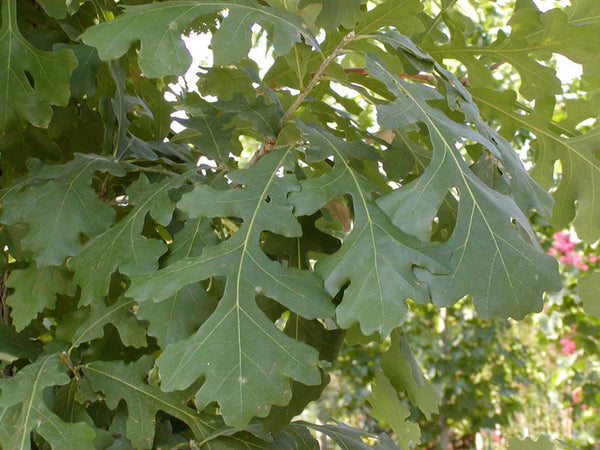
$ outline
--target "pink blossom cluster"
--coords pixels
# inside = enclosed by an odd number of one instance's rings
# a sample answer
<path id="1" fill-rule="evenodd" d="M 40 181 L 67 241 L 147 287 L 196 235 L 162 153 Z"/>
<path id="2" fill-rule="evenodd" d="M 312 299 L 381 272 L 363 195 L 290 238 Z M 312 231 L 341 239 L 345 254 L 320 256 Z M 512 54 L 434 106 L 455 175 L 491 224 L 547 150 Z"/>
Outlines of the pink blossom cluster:
<path id="1" fill-rule="evenodd" d="M 567 266 L 571 265 L 581 270 L 585 271 L 589 270 L 589 264 L 596 264 L 600 258 L 596 255 L 591 253 L 584 257 L 576 251 L 575 247 L 576 243 L 571 240 L 571 235 L 567 232 L 561 231 L 553 234 L 553 242 L 548 254 L 558 259 L 563 265 Z"/>
<path id="2" fill-rule="evenodd" d="M 575 352 L 576 350 L 576 344 L 573 340 L 566 337 L 559 339 L 559 342 L 561 346 L 561 352 L 565 355 L 569 355 Z"/>

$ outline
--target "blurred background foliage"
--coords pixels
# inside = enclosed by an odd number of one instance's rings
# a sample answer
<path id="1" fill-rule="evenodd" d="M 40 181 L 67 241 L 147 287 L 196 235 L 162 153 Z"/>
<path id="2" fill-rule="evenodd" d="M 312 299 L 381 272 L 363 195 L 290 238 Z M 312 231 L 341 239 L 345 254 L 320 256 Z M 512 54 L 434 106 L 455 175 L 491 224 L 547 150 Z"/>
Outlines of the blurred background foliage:
<path id="1" fill-rule="evenodd" d="M 411 419 L 417 421 L 421 427 L 423 448 L 441 448 L 442 441 L 457 449 L 464 448 L 507 449 L 508 437 L 549 435 L 565 445 L 570 444 L 580 448 L 600 448 L 600 366 L 599 349 L 600 321 L 585 313 L 575 291 L 577 278 L 599 266 L 597 249 L 577 241 L 573 233 L 567 231 L 556 233 L 549 227 L 539 226 L 537 231 L 546 248 L 559 259 L 564 286 L 562 291 L 548 296 L 543 311 L 519 321 L 497 319 L 485 321 L 477 316 L 471 304 L 464 300 L 449 308 L 438 310 L 430 306 L 411 305 L 410 318 L 404 326 L 404 331 L 417 360 L 441 397 L 440 413 L 429 420 L 413 407 Z M 386 425 L 376 422 L 372 417 L 367 399 L 380 357 L 389 346 L 389 341 L 377 344 L 346 346 L 341 351 L 339 369 L 332 371 L 332 380 L 322 398 L 304 414 L 325 423 L 330 417 L 376 433 L 386 429 Z"/>

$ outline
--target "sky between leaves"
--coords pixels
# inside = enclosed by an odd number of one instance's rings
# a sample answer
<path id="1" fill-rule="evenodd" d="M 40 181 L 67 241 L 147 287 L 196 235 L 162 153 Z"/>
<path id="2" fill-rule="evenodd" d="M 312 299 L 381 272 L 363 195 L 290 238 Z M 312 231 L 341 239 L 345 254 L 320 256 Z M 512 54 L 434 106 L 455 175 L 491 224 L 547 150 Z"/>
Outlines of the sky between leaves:
<path id="1" fill-rule="evenodd" d="M 209 34 L 193 34 L 184 38 L 185 43 L 193 58 L 193 62 L 184 77 L 188 88 L 193 88 L 197 82 L 198 78 L 196 74 L 200 66 L 208 66 L 212 65 L 212 53 L 209 48 L 211 37 Z M 560 55 L 555 54 L 554 56 L 557 62 L 557 76 L 564 84 L 568 84 L 574 79 L 581 76 L 581 66 Z M 259 46 L 251 50 L 249 56 L 256 61 L 262 73 L 266 72 L 273 62 L 272 55 L 265 55 L 265 47 L 266 41 L 262 39 Z M 563 7 L 569 4 L 569 0 L 534 0 L 539 9 L 544 12 L 555 7 Z M 456 5 L 467 13 L 474 11 L 472 7 L 467 0 L 459 0 Z M 498 0 L 498 4 L 502 6 L 513 3 L 515 0 Z M 184 128 L 175 123 L 173 126 L 175 131 L 179 131 Z"/>

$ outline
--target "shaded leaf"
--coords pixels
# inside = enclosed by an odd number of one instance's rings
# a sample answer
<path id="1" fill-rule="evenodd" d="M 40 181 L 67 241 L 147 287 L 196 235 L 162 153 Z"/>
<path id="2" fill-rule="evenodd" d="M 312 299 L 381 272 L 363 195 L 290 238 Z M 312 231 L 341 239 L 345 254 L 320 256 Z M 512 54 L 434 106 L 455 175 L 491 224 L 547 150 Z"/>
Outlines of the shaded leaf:
<path id="1" fill-rule="evenodd" d="M 56 50 L 64 49 L 68 49 L 72 50 L 78 61 L 78 65 L 72 73 L 70 79 L 71 96 L 75 98 L 82 98 L 84 95 L 91 96 L 96 92 L 97 84 L 96 79 L 97 75 L 97 71 L 102 62 L 99 58 L 95 48 L 80 44 L 76 45 L 70 44 L 55 44 L 53 48 Z"/>
<path id="2" fill-rule="evenodd" d="M 219 109 L 232 113 L 239 118 L 250 123 L 252 133 L 258 133 L 264 137 L 275 137 L 279 132 L 279 122 L 283 114 L 281 106 L 273 103 L 267 103 L 264 96 L 259 96 L 252 102 L 248 102 L 246 98 L 240 94 L 236 94 L 230 102 L 218 102 L 215 106 Z"/>
<path id="3" fill-rule="evenodd" d="M 145 357 L 128 365 L 121 361 L 106 362 L 102 361 L 91 362 L 83 367 L 83 371 L 90 383 L 93 391 L 101 391 L 109 408 L 113 409 L 117 407 L 121 399 L 127 403 L 127 411 L 126 434 L 135 448 L 153 448 L 157 412 L 162 411 L 186 423 L 190 428 L 196 438 L 201 441 L 209 435 L 215 428 L 204 416 L 186 405 L 190 394 L 185 392 L 177 393 L 164 393 L 159 388 L 147 384 L 144 380 L 153 364 L 152 358 Z"/>
<path id="4" fill-rule="evenodd" d="M 12 378 L 5 378 L 0 380 L 0 412 L 1 422 L 7 429 L 11 430 L 8 440 L 4 441 L 6 448 L 23 450 L 32 448 L 30 441 L 30 433 L 34 430 L 50 443 L 53 448 L 69 450 L 78 450 L 82 448 L 93 448 L 94 430 L 84 423 L 68 423 L 63 421 L 49 408 L 44 399 L 44 388 L 66 384 L 71 380 L 65 373 L 66 366 L 62 365 L 56 355 L 42 357 L 35 362 L 24 367 Z M 5 413 L 10 416 L 5 423 L 4 417 Z"/>
<path id="5" fill-rule="evenodd" d="M 49 123 L 52 115 L 51 105 L 66 106 L 70 98 L 69 81 L 71 73 L 77 65 L 77 60 L 71 50 L 51 51 L 42 51 L 27 41 L 20 31 L 17 22 L 17 0 L 4 0 L 1 5 L 2 23 L 0 30 L 0 68 L 0 90 L 3 94 L 0 103 L 0 132 L 5 132 L 13 128 L 24 129 L 28 121 L 36 126 L 44 126 Z M 55 4 L 56 0 L 46 0 L 47 5 Z M 31 77 L 31 83 L 27 77 Z"/>
<path id="6" fill-rule="evenodd" d="M 132 309 L 135 305 L 135 301 L 125 298 L 121 298 L 107 306 L 102 298 L 92 303 L 86 318 L 82 320 L 80 311 L 75 312 L 63 325 L 64 331 L 57 330 L 57 335 L 62 338 L 72 342 L 71 349 L 75 348 L 83 343 L 98 339 L 104 336 L 104 329 L 105 325 L 110 324 L 116 328 L 124 345 L 138 348 L 146 346 L 146 334 L 144 329 L 138 321 Z M 74 325 L 78 325 L 71 335 L 69 332 Z"/>
<path id="7" fill-rule="evenodd" d="M 33 360 L 41 350 L 41 347 L 39 343 L 28 338 L 25 334 L 16 332 L 14 328 L 4 323 L 0 323 L 0 361 L 8 362 L 9 363 L 21 358 L 25 358 Z M 2 423 L 1 418 L 0 423 Z"/>
<path id="8" fill-rule="evenodd" d="M 313 273 L 284 267 L 268 258 L 261 249 L 259 243 L 261 232 L 266 230 L 287 236 L 299 236 L 301 229 L 286 198 L 289 192 L 299 190 L 297 182 L 289 175 L 277 176 L 280 167 L 285 167 L 293 154 L 289 147 L 265 156 L 251 170 L 239 170 L 228 175 L 230 180 L 246 187 L 221 191 L 200 185 L 184 196 L 177 206 L 191 217 L 241 217 L 245 223 L 230 239 L 215 246 L 207 247 L 199 257 L 183 259 L 153 274 L 134 277 L 128 294 L 139 301 L 150 299 L 159 301 L 172 295 L 184 285 L 222 274 L 228 278 L 224 293 L 215 311 L 192 337 L 168 346 L 158 361 L 164 390 L 185 389 L 203 375 L 206 379 L 196 396 L 197 407 L 202 408 L 212 401 L 218 400 L 225 422 L 240 429 L 254 416 L 267 416 L 272 405 L 286 405 L 291 399 L 290 378 L 311 385 L 320 383 L 316 350 L 281 333 L 265 316 L 256 304 L 255 295 L 259 293 L 275 300 L 305 318 L 326 317 L 332 314 L 333 307 Z"/>
<path id="9" fill-rule="evenodd" d="M 365 444 L 361 438 L 363 436 L 373 439 L 378 438 L 376 448 L 388 450 L 399 449 L 385 434 L 377 436 L 338 422 L 334 424 L 317 425 L 304 422 L 298 422 L 329 437 L 342 448 L 348 450 L 368 450 L 373 448 L 372 446 Z"/>
<path id="10" fill-rule="evenodd" d="M 76 292 L 76 287 L 72 280 L 72 275 L 63 267 L 52 267 L 37 268 L 33 264 L 25 269 L 12 271 L 6 282 L 6 286 L 12 288 L 16 291 L 9 296 L 6 303 L 11 307 L 11 317 L 16 330 L 20 331 L 39 315 L 45 308 L 53 309 L 56 302 L 56 293 L 70 296 L 74 296 Z"/>
<path id="11" fill-rule="evenodd" d="M 22 191 L 14 190 L 6 192 L 2 201 L 2 211 L 0 222 L 11 225 L 25 223 L 29 224 L 29 231 L 21 242 L 23 248 L 32 252 L 38 267 L 55 266 L 61 265 L 67 257 L 77 254 L 81 248 L 81 235 L 94 236 L 106 230 L 114 222 L 115 212 L 111 207 L 100 199 L 92 187 L 93 176 L 96 171 L 113 173 L 118 176 L 123 175 L 124 171 L 119 163 L 96 155 L 76 154 L 74 160 L 62 165 L 46 165 L 30 179 L 31 185 Z"/>
<path id="12" fill-rule="evenodd" d="M 196 145 L 201 154 L 218 163 L 227 164 L 230 153 L 239 154 L 241 150 L 239 143 L 235 134 L 236 130 L 231 123 L 234 118 L 232 114 L 225 113 L 216 108 L 215 105 L 200 99 L 194 105 L 187 108 L 188 119 L 179 119 L 176 121 L 187 129 L 175 136 L 174 141 L 181 141 L 190 142 Z"/>
<path id="13" fill-rule="evenodd" d="M 37 3 L 42 6 L 46 13 L 52 17 L 60 19 L 66 18 L 67 14 L 67 0 L 38 0 Z"/>
<path id="14" fill-rule="evenodd" d="M 291 313 L 285 325 L 284 332 L 295 339 L 306 343 L 319 350 L 319 359 L 333 363 L 337 358 L 344 339 L 344 331 L 339 329 L 328 330 L 317 320 L 308 320 Z M 328 374 L 322 369 L 321 374 L 321 383 L 317 385 L 306 385 L 296 381 L 292 381 L 292 399 L 288 405 L 273 407 L 265 420 L 266 425 L 270 431 L 278 431 L 284 428 L 296 415 L 301 414 L 310 402 L 318 400 L 331 379 Z"/>
<path id="15" fill-rule="evenodd" d="M 126 216 L 109 229 L 87 242 L 83 249 L 69 261 L 69 268 L 75 272 L 74 281 L 82 287 L 81 304 L 87 305 L 101 298 L 108 292 L 111 275 L 118 269 L 120 273 L 129 276 L 154 270 L 158 267 L 158 259 L 166 250 L 166 245 L 160 240 L 147 238 L 142 235 L 145 219 L 148 214 L 158 223 L 165 226 L 169 224 L 175 207 L 169 196 L 169 191 L 178 187 L 194 174 L 187 172 L 182 175 L 166 179 L 157 183 L 150 183 L 145 175 L 141 175 L 128 189 L 128 202 L 136 206 Z"/>
<path id="16" fill-rule="evenodd" d="M 193 334 L 214 311 L 217 305 L 216 301 L 208 295 L 200 283 L 195 283 L 184 287 L 175 294 L 168 298 L 159 302 L 148 301 L 140 303 L 137 315 L 141 320 L 149 321 L 148 334 L 157 338 L 158 343 L 161 348 L 186 338 Z"/>

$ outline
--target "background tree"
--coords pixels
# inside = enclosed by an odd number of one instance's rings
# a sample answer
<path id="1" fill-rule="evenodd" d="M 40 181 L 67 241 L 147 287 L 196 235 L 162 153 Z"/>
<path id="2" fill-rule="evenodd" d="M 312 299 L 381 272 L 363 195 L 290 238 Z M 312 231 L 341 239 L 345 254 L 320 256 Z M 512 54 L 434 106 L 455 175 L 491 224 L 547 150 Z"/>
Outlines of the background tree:
<path id="1" fill-rule="evenodd" d="M 1 0 L 0 149 L 2 153 L 1 236 L 3 247 L 0 407 L 0 441 L 5 448 L 317 448 L 325 435 L 345 448 L 471 445 L 477 430 L 516 427 L 532 417 L 512 393 L 534 400 L 539 408 L 570 400 L 573 425 L 593 422 L 597 365 L 571 364 L 580 351 L 597 353 L 596 324 L 581 313 L 572 286 L 581 272 L 564 275 L 570 295 L 550 297 L 544 313 L 518 327 L 512 322 L 542 309 L 543 293 L 562 289 L 557 262 L 587 272 L 596 262 L 593 247 L 577 254 L 569 234 L 553 234 L 572 224 L 584 247 L 599 239 L 597 132 L 599 8 L 594 0 L 574 0 L 565 8 L 541 12 L 531 0 L 519 0 L 500 9 L 492 2 L 394 0 L 333 2 L 304 0 L 32 1 Z M 292 420 L 322 394 L 338 366 L 364 348 L 376 355 L 359 375 L 372 381 L 366 394 L 368 416 L 355 429 L 336 422 Z M 180 36 L 189 33 L 210 33 L 213 63 L 199 69 L 197 86 L 183 90 L 172 87 L 192 62 Z M 583 66 L 582 79 L 565 88 L 555 75 L 554 53 Z M 580 281 L 585 311 L 598 316 L 596 273 Z M 258 45 L 274 59 L 267 71 L 247 55 Z M 557 437 L 592 443 L 595 431 L 583 436 L 570 430 Z M 530 344 L 551 343 L 553 350 L 543 355 Z M 555 239 L 542 248 L 535 230 Z M 547 396 L 543 376 L 555 375 Z M 553 441 L 542 436 L 536 445 L 547 449 Z M 510 447 L 535 445 L 512 439 Z M 389 436 L 373 422 L 390 425 Z M 174 116 L 183 130 L 170 130 Z M 536 422 L 535 432 L 549 430 Z"/>

